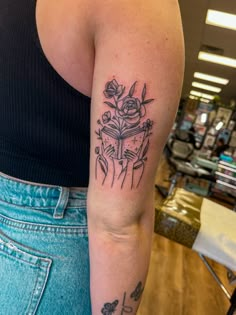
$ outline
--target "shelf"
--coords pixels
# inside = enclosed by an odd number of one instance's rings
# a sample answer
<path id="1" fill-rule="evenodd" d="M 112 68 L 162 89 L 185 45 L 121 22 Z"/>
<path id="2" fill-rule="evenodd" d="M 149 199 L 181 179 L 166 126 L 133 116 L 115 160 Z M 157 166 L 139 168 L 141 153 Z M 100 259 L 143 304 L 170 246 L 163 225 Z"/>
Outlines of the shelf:
<path id="1" fill-rule="evenodd" d="M 218 171 L 216 172 L 215 173 L 215 174 L 221 176 L 219 177 L 224 177 L 231 180 L 236 182 L 236 177 L 233 177 L 226 174 L 222 173 Z"/>
<path id="2" fill-rule="evenodd" d="M 219 180 L 217 180 L 216 183 L 226 186 L 235 190 L 235 194 L 236 192 L 236 186 L 234 185 L 232 185 L 226 182 Z"/>
<path id="3" fill-rule="evenodd" d="M 236 165 L 234 164 L 229 163 L 221 161 L 220 161 L 218 165 L 218 167 L 224 168 L 229 170 L 231 171 L 235 171 L 236 173 Z"/>

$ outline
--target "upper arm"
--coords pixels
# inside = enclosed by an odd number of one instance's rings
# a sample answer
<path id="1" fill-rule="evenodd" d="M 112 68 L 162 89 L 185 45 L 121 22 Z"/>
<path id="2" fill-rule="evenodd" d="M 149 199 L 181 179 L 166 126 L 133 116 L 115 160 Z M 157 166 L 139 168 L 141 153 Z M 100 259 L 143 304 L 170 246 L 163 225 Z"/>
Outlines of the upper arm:
<path id="1" fill-rule="evenodd" d="M 133 220 L 145 211 L 145 204 L 151 195 L 158 161 L 175 115 L 180 95 L 183 73 L 183 43 L 181 25 L 177 1 L 173 0 L 165 1 L 156 0 L 118 1 L 108 1 L 96 0 L 94 4 L 94 25 L 96 29 L 94 34 L 95 52 L 95 65 L 93 83 L 91 111 L 91 142 L 90 165 L 89 204 L 90 214 L 98 219 L 107 221 L 107 214 L 114 216 L 116 223 L 119 217 L 124 224 Z"/>

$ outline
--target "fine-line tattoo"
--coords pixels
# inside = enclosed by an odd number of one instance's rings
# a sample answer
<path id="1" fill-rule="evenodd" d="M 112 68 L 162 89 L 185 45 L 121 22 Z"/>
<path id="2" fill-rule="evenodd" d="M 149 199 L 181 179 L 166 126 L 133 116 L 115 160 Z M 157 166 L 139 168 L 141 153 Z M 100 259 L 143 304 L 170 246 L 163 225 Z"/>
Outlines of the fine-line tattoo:
<path id="1" fill-rule="evenodd" d="M 101 313 L 104 315 L 112 315 L 117 311 L 117 307 L 120 301 L 116 300 L 114 302 L 110 303 L 105 303 L 103 309 L 102 307 Z M 133 307 L 129 305 L 128 306 L 127 297 L 127 293 L 125 292 L 124 291 L 123 300 L 120 311 L 119 312 L 120 315 L 129 314 L 133 313 Z M 140 281 L 133 292 L 130 295 L 130 299 L 131 299 L 136 302 L 140 299 L 144 289 L 142 286 L 142 282 Z"/>
<path id="2" fill-rule="evenodd" d="M 125 292 L 123 297 L 123 301 L 122 306 L 121 315 L 129 313 L 129 314 L 133 312 L 133 308 L 130 306 L 126 305 L 126 292 Z"/>
<path id="3" fill-rule="evenodd" d="M 134 291 L 134 293 L 133 291 L 130 297 L 136 301 L 138 301 L 140 298 L 143 292 L 144 288 L 142 288 L 142 282 L 139 282 L 137 286 Z"/>
<path id="4" fill-rule="evenodd" d="M 109 303 L 104 304 L 104 306 L 101 311 L 102 314 L 105 315 L 111 315 L 115 313 L 117 305 L 118 305 L 119 301 L 117 300 L 113 301 L 115 302 Z"/>
<path id="5" fill-rule="evenodd" d="M 99 129 L 95 131 L 101 144 L 94 149 L 97 155 L 95 171 L 95 175 L 96 179 L 100 179 L 103 185 L 107 180 L 112 187 L 117 181 L 122 189 L 126 183 L 132 188 L 138 188 L 143 175 L 149 147 L 149 139 L 153 123 L 150 119 L 143 120 L 146 115 L 146 105 L 152 102 L 155 99 L 146 99 L 147 88 L 145 83 L 143 88 L 141 98 L 134 97 L 136 81 L 131 87 L 127 95 L 124 96 L 125 88 L 123 85 L 119 85 L 117 81 L 114 79 L 106 84 L 104 92 L 104 96 L 110 100 L 103 102 L 111 109 L 103 113 L 102 118 L 97 121 Z"/>

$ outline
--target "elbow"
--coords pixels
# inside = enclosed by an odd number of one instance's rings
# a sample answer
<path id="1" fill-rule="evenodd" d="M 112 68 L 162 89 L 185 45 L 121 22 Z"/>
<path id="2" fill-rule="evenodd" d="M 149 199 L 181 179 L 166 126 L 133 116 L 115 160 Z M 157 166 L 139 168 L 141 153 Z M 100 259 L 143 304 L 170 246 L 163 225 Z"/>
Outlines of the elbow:
<path id="1" fill-rule="evenodd" d="M 100 217 L 89 217 L 88 225 L 91 232 L 99 235 L 105 235 L 109 239 L 117 243 L 130 242 L 130 241 L 139 239 L 140 237 L 142 238 L 146 235 L 152 235 L 154 228 L 154 207 L 144 211 L 138 211 L 140 212 L 130 210 L 126 211 L 125 214 L 121 212 L 117 213 L 113 213 L 109 215 Z"/>

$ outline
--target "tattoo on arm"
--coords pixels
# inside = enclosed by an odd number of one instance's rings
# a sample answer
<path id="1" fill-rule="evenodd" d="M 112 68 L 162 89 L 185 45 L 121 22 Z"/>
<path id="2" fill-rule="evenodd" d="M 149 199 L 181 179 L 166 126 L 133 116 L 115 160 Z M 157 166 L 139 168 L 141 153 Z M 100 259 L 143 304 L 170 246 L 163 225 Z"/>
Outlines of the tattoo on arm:
<path id="1" fill-rule="evenodd" d="M 104 304 L 104 306 L 101 311 L 102 314 L 105 315 L 110 315 L 114 314 L 116 310 L 116 306 L 118 305 L 119 301 L 117 300 L 113 301 L 115 302 L 109 303 Z"/>
<path id="2" fill-rule="evenodd" d="M 133 301 L 138 301 L 140 298 L 143 292 L 144 288 L 142 286 L 142 282 L 139 282 L 137 286 L 134 291 L 134 293 L 133 291 L 130 297 L 133 299 L 135 300 Z"/>
<path id="3" fill-rule="evenodd" d="M 133 312 L 133 307 L 127 304 L 127 292 L 124 292 L 122 304 L 119 310 L 119 300 L 115 300 L 114 302 L 110 303 L 105 303 L 103 308 L 101 309 L 101 313 L 104 315 L 112 315 L 116 313 L 117 315 L 117 308 L 118 306 L 118 311 L 120 315 L 128 314 L 132 314 Z M 142 286 L 142 282 L 139 282 L 137 286 L 134 291 L 130 294 L 130 299 L 134 300 L 136 303 L 140 299 L 144 289 Z"/>
<path id="4" fill-rule="evenodd" d="M 145 83 L 140 98 L 134 97 L 136 81 L 131 87 L 127 95 L 125 92 L 125 87 L 120 84 L 114 79 L 106 83 L 104 94 L 105 98 L 109 100 L 104 102 L 110 109 L 105 111 L 102 116 L 97 122 L 98 126 L 96 133 L 100 142 L 95 149 L 95 153 L 97 154 L 95 172 L 95 176 L 97 180 L 101 180 L 102 186 L 106 181 L 112 186 L 118 183 L 122 189 L 125 185 L 131 188 L 138 188 L 143 175 L 147 158 L 147 154 L 149 147 L 149 139 L 153 123 L 150 119 L 146 119 L 146 105 L 154 101 L 154 99 L 146 99 L 147 88 Z"/>

